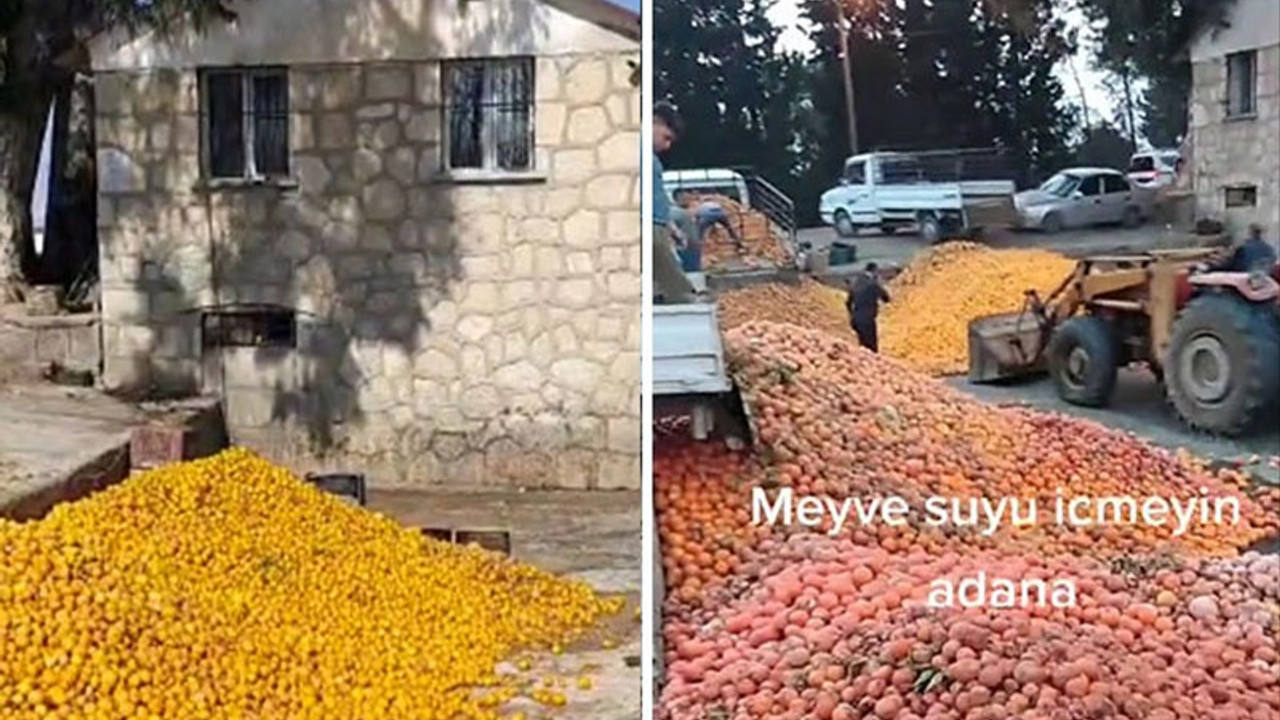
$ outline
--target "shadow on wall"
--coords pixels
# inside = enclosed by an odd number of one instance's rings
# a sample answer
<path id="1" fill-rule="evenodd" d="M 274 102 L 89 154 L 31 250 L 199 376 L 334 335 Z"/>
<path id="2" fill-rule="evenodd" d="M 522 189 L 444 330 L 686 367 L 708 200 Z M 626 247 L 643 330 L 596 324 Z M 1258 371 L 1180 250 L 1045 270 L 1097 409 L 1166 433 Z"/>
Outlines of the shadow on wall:
<path id="1" fill-rule="evenodd" d="M 130 398 L 176 396 L 211 391 L 223 395 L 230 416 L 271 433 L 304 427 L 308 445 L 287 450 L 319 455 L 347 450 L 348 432 L 376 413 L 430 413 L 431 398 L 415 397 L 413 369 L 432 326 L 428 316 L 464 280 L 458 236 L 478 219 L 455 214 L 454 187 L 432 179 L 440 169 L 440 137 L 427 138 L 413 128 L 423 121 L 443 123 L 437 101 L 423 102 L 422 79 L 414 68 L 394 61 L 367 66 L 305 66 L 289 72 L 293 187 L 265 186 L 200 189 L 199 117 L 195 110 L 194 84 L 188 75 L 152 73 L 137 82 L 145 91 L 137 118 L 110 121 L 135 124 L 132 156 L 139 158 L 132 186 L 102 190 L 112 211 L 102 213 L 104 297 L 115 310 L 118 338 L 107 346 L 124 350 L 115 361 L 133 381 L 117 390 Z M 296 346 L 204 348 L 202 322 L 209 310 L 237 308 L 285 308 L 297 312 Z M 475 31 L 479 47 L 510 46 L 542 30 L 539 17 L 506 3 L 486 4 L 484 29 Z M 375 0 L 350 13 L 348 43 L 366 42 L 375 21 L 401 25 L 400 33 L 428 26 L 431 18 L 403 18 L 391 0 Z M 246 333 L 272 333 L 260 327 Z"/>

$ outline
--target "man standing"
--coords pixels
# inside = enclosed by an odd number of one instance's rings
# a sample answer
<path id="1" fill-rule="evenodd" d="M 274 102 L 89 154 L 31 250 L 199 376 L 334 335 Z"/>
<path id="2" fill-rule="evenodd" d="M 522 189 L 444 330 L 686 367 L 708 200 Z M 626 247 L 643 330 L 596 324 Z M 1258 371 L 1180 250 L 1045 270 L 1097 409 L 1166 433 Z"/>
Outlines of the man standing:
<path id="1" fill-rule="evenodd" d="M 852 328 L 857 336 L 861 346 L 878 353 L 878 333 L 877 322 L 879 303 L 889 303 L 890 297 L 879 281 L 877 264 L 869 261 L 862 272 L 852 280 L 846 300 L 846 307 L 850 314 Z"/>
<path id="2" fill-rule="evenodd" d="M 696 301 L 696 290 L 683 271 L 673 241 L 674 235 L 670 207 L 663 180 L 663 168 L 660 158 L 674 144 L 682 128 L 682 121 L 675 107 L 668 102 L 659 102 L 654 106 L 653 131 L 654 166 L 651 187 L 653 195 L 653 281 L 655 285 L 655 301 L 664 304 L 688 304 Z"/>

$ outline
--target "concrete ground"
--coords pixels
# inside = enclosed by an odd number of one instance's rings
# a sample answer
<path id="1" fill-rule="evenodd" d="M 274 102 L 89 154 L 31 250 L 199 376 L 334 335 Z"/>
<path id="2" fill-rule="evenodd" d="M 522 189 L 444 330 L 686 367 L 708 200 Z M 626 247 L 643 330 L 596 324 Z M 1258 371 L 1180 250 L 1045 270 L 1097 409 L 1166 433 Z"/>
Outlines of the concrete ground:
<path id="1" fill-rule="evenodd" d="M 1191 237 L 1185 232 L 1149 225 L 1133 229 L 1117 228 L 1102 228 L 1066 231 L 1051 235 L 1036 232 L 1006 233 L 992 237 L 986 242 L 994 247 L 1022 247 L 1048 249 L 1073 257 L 1098 254 L 1134 252 L 1155 248 L 1191 245 Z M 844 240 L 857 248 L 856 264 L 832 268 L 838 273 L 842 268 L 851 271 L 872 260 L 883 267 L 902 267 L 918 252 L 929 245 L 908 231 L 897 234 L 888 237 L 878 232 L 865 232 L 858 237 Z M 840 239 L 830 227 L 817 227 L 798 231 L 798 242 L 808 242 L 817 248 L 829 247 L 833 242 Z"/>
<path id="2" fill-rule="evenodd" d="M 43 384 L 0 386 L 0 516 L 5 516 L 24 499 L 54 492 L 70 478 L 83 475 L 85 469 L 97 467 L 106 460 L 119 454 L 128 443 L 130 428 L 142 419 L 141 413 L 133 407 L 92 390 L 70 388 Z"/>
<path id="3" fill-rule="evenodd" d="M 1233 461 L 1255 455 L 1261 456 L 1264 462 L 1253 470 L 1258 477 L 1280 483 L 1280 471 L 1269 467 L 1265 461 L 1280 454 L 1280 421 L 1267 423 L 1248 436 L 1237 438 L 1214 437 L 1187 428 L 1165 402 L 1162 388 L 1148 371 L 1137 369 L 1127 369 L 1120 372 L 1114 397 L 1108 408 L 1091 409 L 1072 405 L 1058 398 L 1050 379 L 1043 377 L 1006 384 L 971 385 L 965 378 L 952 378 L 947 381 L 959 389 L 987 402 L 996 403 L 1023 404 L 1038 409 L 1062 413 L 1093 420 L 1110 427 L 1134 433 L 1157 445 L 1172 449 L 1184 449 L 1207 460 Z"/>
<path id="4" fill-rule="evenodd" d="M 553 714 L 562 720 L 638 720 L 641 716 L 641 625 L 639 619 L 641 580 L 641 503 L 639 493 L 571 492 L 370 492 L 369 507 L 409 526 L 463 529 L 498 529 L 510 531 L 512 556 L 547 570 L 586 581 L 604 593 L 625 595 L 628 606 L 607 624 L 604 633 L 592 635 L 560 656 L 544 655 L 534 658 L 533 677 L 551 676 L 568 678 L 567 686 L 559 689 L 569 696 L 569 705 Z M 508 708 L 509 713 L 524 712 L 531 718 L 541 717 L 541 707 L 515 703 Z M 592 688 L 583 691 L 573 683 L 584 674 L 592 679 Z M 606 639 L 612 648 L 603 648 Z"/>

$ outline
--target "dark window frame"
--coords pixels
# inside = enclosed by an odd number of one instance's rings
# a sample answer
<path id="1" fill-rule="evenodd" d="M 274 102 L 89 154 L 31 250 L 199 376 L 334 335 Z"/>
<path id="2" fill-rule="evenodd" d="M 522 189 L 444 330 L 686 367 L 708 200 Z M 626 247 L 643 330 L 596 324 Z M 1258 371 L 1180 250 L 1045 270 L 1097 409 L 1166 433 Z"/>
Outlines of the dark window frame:
<path id="1" fill-rule="evenodd" d="M 287 179 L 291 177 L 293 163 L 290 124 L 291 118 L 289 76 L 288 68 L 281 66 L 226 66 L 200 68 L 199 73 L 200 119 L 202 171 L 206 179 L 214 181 L 259 181 Z M 214 142 L 216 115 L 210 81 L 219 78 L 238 79 L 240 100 L 239 129 L 240 148 L 237 171 L 223 172 L 216 169 L 220 162 L 215 156 Z M 260 167 L 272 164 L 263 160 L 264 153 L 258 142 L 260 135 L 259 124 L 262 120 L 277 123 L 278 139 L 272 152 L 279 153 L 277 166 L 264 171 Z M 264 80 L 279 82 L 278 107 L 273 111 L 264 111 L 255 104 L 259 96 L 258 82 Z"/>
<path id="2" fill-rule="evenodd" d="M 1093 174 L 1081 177 L 1076 189 L 1083 197 L 1100 197 L 1104 195 L 1103 175 L 1099 174 Z M 1087 184 L 1091 182 L 1096 183 L 1097 192 L 1093 193 L 1086 192 Z"/>
<path id="3" fill-rule="evenodd" d="M 263 348 L 296 349 L 298 345 L 298 328 L 297 313 L 291 309 L 272 307 L 246 307 L 232 309 L 210 310 L 200 313 L 201 347 L 206 350 L 233 348 Z"/>
<path id="4" fill-rule="evenodd" d="M 1226 119 L 1251 118 L 1256 116 L 1258 101 L 1258 54 L 1256 50 L 1245 50 L 1226 55 L 1226 93 L 1224 101 Z"/>
<path id="5" fill-rule="evenodd" d="M 1239 185 L 1227 186 L 1223 188 L 1224 196 L 1224 207 L 1229 209 L 1242 208 L 1253 208 L 1257 207 L 1257 185 L 1247 184 Z"/>
<path id="6" fill-rule="evenodd" d="M 851 185 L 865 185 L 867 177 L 867 166 L 868 164 L 866 160 L 848 162 L 845 167 L 844 174 L 845 180 Z"/>
<path id="7" fill-rule="evenodd" d="M 537 65 L 535 56 L 519 55 L 446 60 L 441 63 L 443 144 L 441 155 L 441 170 L 450 174 L 526 174 L 538 171 L 536 144 L 537 102 Z M 468 121 L 478 126 L 474 140 L 480 156 L 454 157 L 462 152 L 454 130 Z M 473 88 L 474 96 L 458 99 L 458 86 L 468 79 L 454 74 L 468 72 L 474 73 L 470 81 L 479 84 Z M 509 116 L 516 130 L 506 139 L 501 137 L 500 127 L 504 116 Z M 515 162 L 506 162 L 501 148 L 504 143 L 514 143 Z M 500 92 L 494 88 L 505 78 L 512 85 L 501 88 L 511 96 L 495 98 Z M 517 160 L 523 150 L 523 162 Z"/>
<path id="8" fill-rule="evenodd" d="M 1103 194 L 1108 195 L 1123 194 L 1131 192 L 1132 188 L 1128 180 L 1123 175 L 1115 175 L 1107 174 L 1101 176 Z M 1115 189 L 1110 189 L 1110 185 L 1114 185 Z"/>

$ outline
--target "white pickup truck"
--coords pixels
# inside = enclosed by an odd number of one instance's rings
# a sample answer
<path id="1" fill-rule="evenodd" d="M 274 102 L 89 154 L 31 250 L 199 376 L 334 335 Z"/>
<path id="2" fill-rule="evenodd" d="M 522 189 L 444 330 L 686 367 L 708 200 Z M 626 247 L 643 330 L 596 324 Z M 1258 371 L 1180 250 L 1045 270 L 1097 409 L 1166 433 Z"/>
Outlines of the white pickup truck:
<path id="1" fill-rule="evenodd" d="M 1018 219 L 1013 199 L 1017 188 L 1013 179 L 967 179 L 991 164 L 991 154 L 981 155 L 972 150 L 920 153 L 879 152 L 852 156 L 846 160 L 839 185 L 825 192 L 820 198 L 819 213 L 823 222 L 834 227 L 839 235 L 851 238 L 862 228 L 878 228 L 887 235 L 907 226 L 916 226 L 922 238 L 931 243 L 958 236 L 965 236 L 987 229 L 1016 227 Z"/>

